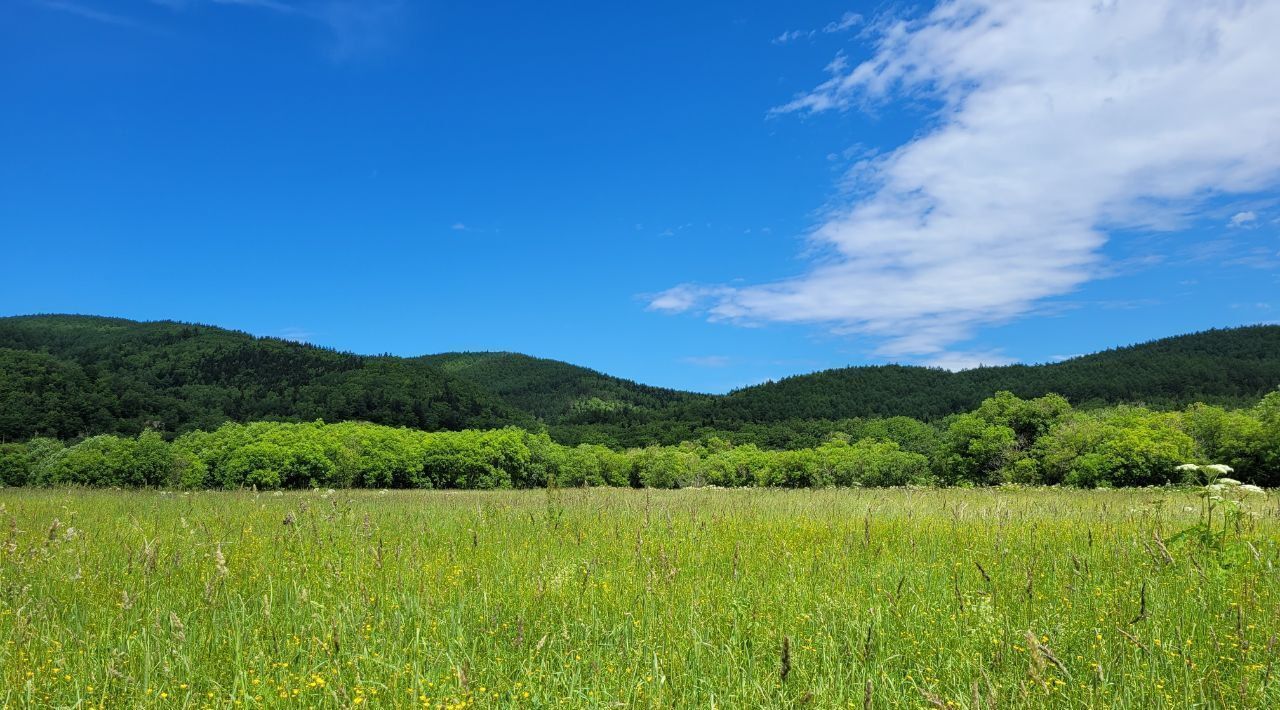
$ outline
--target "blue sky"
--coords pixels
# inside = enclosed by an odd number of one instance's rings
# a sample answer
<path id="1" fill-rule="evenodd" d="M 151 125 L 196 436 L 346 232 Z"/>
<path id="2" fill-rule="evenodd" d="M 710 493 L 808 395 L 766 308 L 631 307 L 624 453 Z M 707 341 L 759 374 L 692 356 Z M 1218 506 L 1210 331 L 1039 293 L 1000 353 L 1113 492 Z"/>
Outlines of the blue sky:
<path id="1" fill-rule="evenodd" d="M 1158 0 L 1085 4 L 966 0 L 932 6 L 754 3 L 458 3 L 319 0 L 18 0 L 0 5 L 0 120 L 0 313 L 70 312 L 202 322 L 362 352 L 411 355 L 452 350 L 510 350 L 561 359 L 653 384 L 714 392 L 826 367 L 897 361 L 947 366 L 1044 361 L 1178 333 L 1280 319 L 1280 97 L 1270 88 L 1280 51 L 1266 29 L 1278 26 L 1277 3 Z"/>

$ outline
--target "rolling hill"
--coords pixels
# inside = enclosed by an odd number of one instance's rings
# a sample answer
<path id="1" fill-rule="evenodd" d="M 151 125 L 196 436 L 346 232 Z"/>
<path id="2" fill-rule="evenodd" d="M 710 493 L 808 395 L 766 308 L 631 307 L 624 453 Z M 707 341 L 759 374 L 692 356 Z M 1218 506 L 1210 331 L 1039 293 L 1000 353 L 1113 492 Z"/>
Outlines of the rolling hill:
<path id="1" fill-rule="evenodd" d="M 1280 385 L 1280 326 L 1253 326 L 1181 335 L 1082 356 L 1051 364 L 994 366 L 953 372 L 941 369 L 895 365 L 841 368 L 797 376 L 736 391 L 699 410 L 716 420 L 761 422 L 797 419 L 907 415 L 925 420 L 973 408 L 997 390 L 1007 390 L 1025 398 L 1055 392 L 1084 407 L 1127 403 L 1161 407 L 1181 406 L 1197 401 L 1226 404 L 1246 404 Z"/>
<path id="2" fill-rule="evenodd" d="M 358 356 L 272 338 L 260 338 L 227 329 L 165 321 L 143 323 L 121 319 L 78 316 L 32 316 L 0 319 L 0 437 L 12 439 L 41 435 L 68 437 L 104 432 L 134 433 L 149 426 L 168 431 L 209 428 L 229 420 L 361 420 L 433 430 L 534 424 L 533 419 L 477 386 L 424 363 L 396 358 Z"/>
<path id="3" fill-rule="evenodd" d="M 848 367 L 798 376 L 714 396 L 647 386 L 567 363 L 512 353 L 449 353 L 412 358 L 364 356 L 202 325 L 166 321 L 146 322 L 90 316 L 44 315 L 0 318 L 0 439 L 23 439 L 37 434 L 64 437 L 103 432 L 133 433 L 149 426 L 171 432 L 214 427 L 227 420 L 359 420 L 431 430 L 506 426 L 546 427 L 556 439 L 571 443 L 590 441 L 622 446 L 677 442 L 714 433 L 772 426 L 821 433 L 823 422 L 848 418 L 906 416 L 929 421 L 972 408 L 999 389 L 1028 398 L 1055 391 L 1082 407 L 1135 403 L 1161 408 L 1200 402 L 1245 405 L 1280 385 L 1280 326 L 1258 326 L 1208 331 L 1122 347 L 1053 364 L 988 367 L 958 372 L 902 365 Z"/>
<path id="4" fill-rule="evenodd" d="M 499 396 L 510 405 L 550 423 L 567 424 L 632 423 L 649 420 L 680 405 L 714 399 L 706 395 L 643 385 L 586 368 L 559 361 L 506 352 L 480 352 L 476 353 L 447 353 L 421 357 L 420 361 L 436 366 L 448 373 L 468 380 Z"/>

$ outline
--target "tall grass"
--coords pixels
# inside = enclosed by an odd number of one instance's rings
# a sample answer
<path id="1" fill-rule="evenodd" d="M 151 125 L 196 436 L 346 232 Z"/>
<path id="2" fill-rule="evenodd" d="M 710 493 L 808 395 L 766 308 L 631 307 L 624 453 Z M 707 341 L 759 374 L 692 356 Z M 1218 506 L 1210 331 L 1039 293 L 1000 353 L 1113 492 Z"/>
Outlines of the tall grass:
<path id="1" fill-rule="evenodd" d="M 1177 534 L 1199 523 L 1204 510 L 1195 494 L 1158 490 L 561 490 L 513 492 L 176 493 L 7 489 L 0 495 L 0 705 L 118 707 L 396 706 L 467 707 L 779 707 L 1273 707 L 1279 705 L 1280 515 L 1274 497 L 1254 499 L 1222 538 Z"/>

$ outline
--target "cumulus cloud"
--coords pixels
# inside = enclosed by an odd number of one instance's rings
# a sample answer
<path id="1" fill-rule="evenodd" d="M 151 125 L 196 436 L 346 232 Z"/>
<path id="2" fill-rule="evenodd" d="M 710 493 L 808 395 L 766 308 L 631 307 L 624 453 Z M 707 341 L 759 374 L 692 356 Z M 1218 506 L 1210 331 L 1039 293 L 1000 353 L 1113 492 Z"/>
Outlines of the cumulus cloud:
<path id="1" fill-rule="evenodd" d="M 713 319 L 745 324 L 777 322 L 822 324 L 839 333 L 875 336 L 880 355 L 958 364 L 946 350 L 984 326 L 1027 315 L 1045 299 L 1067 293 L 1101 273 L 1099 250 L 1111 229 L 1166 229 L 1196 215 L 1206 196 L 1257 191 L 1272 186 L 1280 173 L 1280 92 L 1270 91 L 1280 52 L 1272 30 L 1280 25 L 1280 3 L 1264 0 L 1027 1 L 1023 0 L 947 0 L 920 18 L 877 22 L 870 59 L 853 65 L 840 56 L 827 67 L 831 78 L 775 110 L 777 114 L 804 114 L 873 106 L 897 99 L 937 106 L 927 132 L 889 152 L 858 162 L 845 181 L 849 188 L 811 232 L 811 252 L 820 255 L 805 273 L 773 283 L 742 286 L 679 285 L 652 298 L 650 308 L 670 312 L 699 311 Z"/>

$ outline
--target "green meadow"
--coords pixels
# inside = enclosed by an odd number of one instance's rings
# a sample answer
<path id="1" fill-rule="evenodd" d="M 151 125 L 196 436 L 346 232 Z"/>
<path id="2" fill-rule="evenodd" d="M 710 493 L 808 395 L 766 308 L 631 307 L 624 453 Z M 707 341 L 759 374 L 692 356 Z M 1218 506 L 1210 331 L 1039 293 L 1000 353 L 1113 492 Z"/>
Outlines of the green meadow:
<path id="1" fill-rule="evenodd" d="M 726 707 L 1135 707 L 1276 707 L 1280 702 L 1275 659 L 1280 655 L 1280 509 L 1274 494 L 1212 500 L 1200 491 L 1165 489 L 1081 490 L 1003 488 L 978 489 L 650 490 L 183 492 L 0 488 L 0 704 L 9 707 Z"/>

